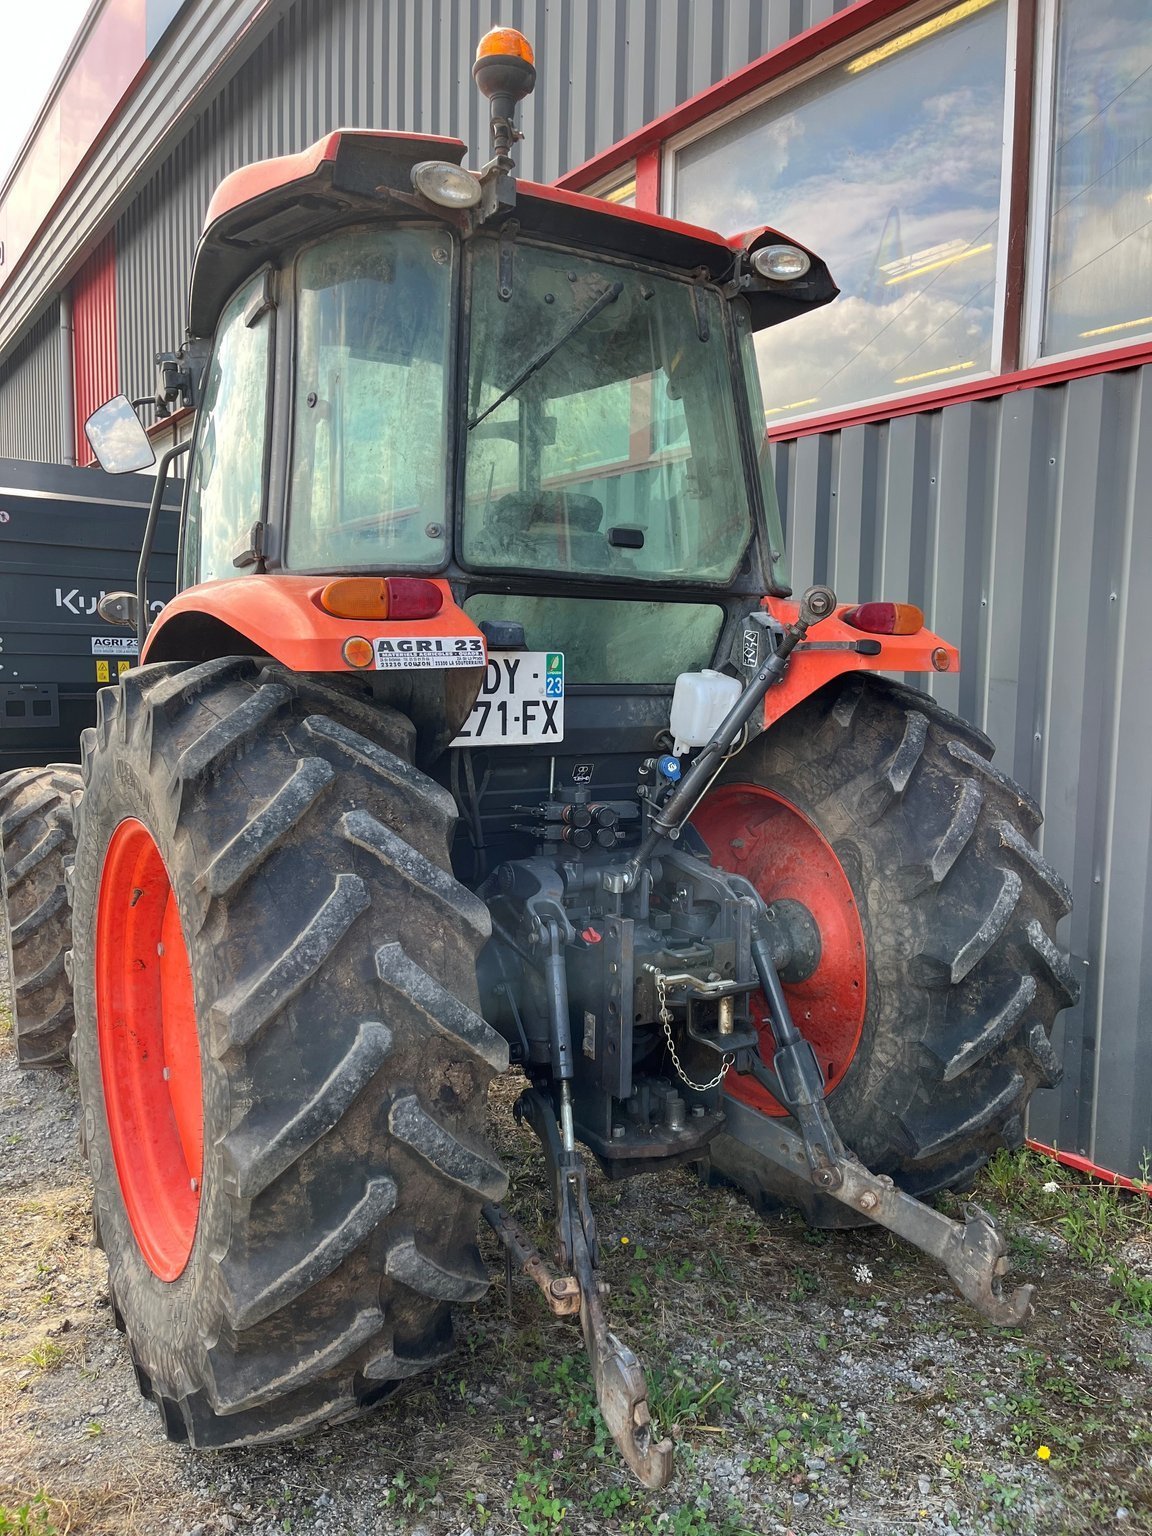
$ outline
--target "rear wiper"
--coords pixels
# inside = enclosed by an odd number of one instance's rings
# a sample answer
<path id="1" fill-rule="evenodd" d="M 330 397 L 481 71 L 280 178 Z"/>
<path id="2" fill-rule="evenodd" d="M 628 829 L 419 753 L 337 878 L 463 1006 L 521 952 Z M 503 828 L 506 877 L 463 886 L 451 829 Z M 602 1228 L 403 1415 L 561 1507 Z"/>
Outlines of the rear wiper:
<path id="1" fill-rule="evenodd" d="M 543 367 L 564 344 L 610 304 L 616 301 L 623 290 L 623 282 L 615 281 L 542 352 L 532 359 L 513 381 L 485 410 L 468 421 L 468 429 L 472 430 L 510 397 L 530 378 Z"/>

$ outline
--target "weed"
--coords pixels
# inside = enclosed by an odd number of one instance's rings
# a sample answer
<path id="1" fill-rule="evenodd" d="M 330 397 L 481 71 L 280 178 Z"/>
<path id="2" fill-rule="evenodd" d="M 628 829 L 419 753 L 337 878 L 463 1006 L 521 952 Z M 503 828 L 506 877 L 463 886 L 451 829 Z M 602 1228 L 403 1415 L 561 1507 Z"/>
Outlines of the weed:
<path id="1" fill-rule="evenodd" d="M 66 1351 L 53 1340 L 45 1339 L 33 1347 L 23 1359 L 23 1363 L 45 1373 L 57 1368 L 66 1358 Z"/>
<path id="2" fill-rule="evenodd" d="M 861 1443 L 868 1430 L 861 1422 L 846 1422 L 842 1408 L 832 1405 L 821 1408 L 790 1392 L 785 1379 L 776 1406 L 781 1412 L 781 1423 L 766 1435 L 766 1454 L 752 1457 L 746 1467 L 750 1474 L 763 1474 L 778 1482 L 786 1482 L 806 1471 L 810 1459 L 833 1461 L 849 1471 L 857 1470 L 868 1459 Z"/>
<path id="3" fill-rule="evenodd" d="M 787 1299 L 794 1305 L 801 1303 L 807 1296 L 819 1290 L 820 1286 L 819 1278 L 810 1271 L 804 1268 L 796 1268 L 792 1275 L 793 1284 L 787 1295 Z"/>
<path id="4" fill-rule="evenodd" d="M 549 1479 L 542 1470 L 518 1472 L 508 1503 L 508 1508 L 516 1517 L 522 1529 L 530 1536 L 553 1536 L 563 1530 L 566 1508 L 551 1491 Z"/>
<path id="5" fill-rule="evenodd" d="M 717 1412 L 726 1415 L 731 1412 L 735 1397 L 735 1389 L 732 1383 L 718 1376 L 704 1389 L 681 1371 L 674 1369 L 668 1372 L 653 1371 L 649 1386 L 649 1398 L 653 1416 L 664 1429 L 709 1423 L 709 1413 Z"/>
<path id="6" fill-rule="evenodd" d="M 0 1536 L 60 1536 L 60 1529 L 56 1522 L 52 1503 L 44 1492 L 40 1491 L 31 1498 L 14 1509 L 0 1506 Z"/>

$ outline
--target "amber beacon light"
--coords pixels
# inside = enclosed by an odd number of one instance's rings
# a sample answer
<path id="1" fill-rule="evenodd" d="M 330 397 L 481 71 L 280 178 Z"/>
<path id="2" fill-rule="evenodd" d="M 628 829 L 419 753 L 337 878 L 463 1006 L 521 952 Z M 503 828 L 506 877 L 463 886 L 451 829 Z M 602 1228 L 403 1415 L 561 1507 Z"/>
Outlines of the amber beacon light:
<path id="1" fill-rule="evenodd" d="M 493 150 L 498 157 L 506 155 L 519 135 L 512 122 L 516 105 L 533 90 L 536 79 L 533 49 L 525 36 L 514 28 L 495 27 L 480 39 L 472 72 L 478 88 L 490 103 Z"/>

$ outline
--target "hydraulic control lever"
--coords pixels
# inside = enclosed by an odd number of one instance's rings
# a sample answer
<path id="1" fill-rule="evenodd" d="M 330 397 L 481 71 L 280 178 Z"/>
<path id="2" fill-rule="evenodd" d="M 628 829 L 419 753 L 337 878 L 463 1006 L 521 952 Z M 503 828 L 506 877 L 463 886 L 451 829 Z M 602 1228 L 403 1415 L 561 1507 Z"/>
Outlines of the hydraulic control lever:
<path id="1" fill-rule="evenodd" d="M 653 814 L 648 831 L 634 857 L 625 868 L 622 886 L 630 890 L 662 838 L 675 838 L 706 790 L 718 767 L 770 687 L 784 677 L 792 651 L 805 639 L 808 629 L 833 613 L 836 605 L 835 595 L 829 587 L 813 586 L 802 595 L 797 620 L 784 626 L 783 638 L 737 698 L 728 714 L 660 809 Z"/>

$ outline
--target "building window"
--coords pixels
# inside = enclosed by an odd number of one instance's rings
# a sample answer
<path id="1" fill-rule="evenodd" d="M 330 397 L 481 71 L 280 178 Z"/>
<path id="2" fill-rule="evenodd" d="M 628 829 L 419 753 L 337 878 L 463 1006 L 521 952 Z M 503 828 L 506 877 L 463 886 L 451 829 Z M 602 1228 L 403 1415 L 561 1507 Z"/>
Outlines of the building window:
<path id="1" fill-rule="evenodd" d="M 1152 32 L 1148 0 L 1061 0 L 1049 9 L 1049 69 L 1041 71 L 1053 84 L 1038 113 L 1038 144 L 1050 144 L 1046 218 L 1037 220 L 1045 248 L 1033 252 L 1036 272 L 1043 275 L 1039 323 L 1041 355 L 1098 350 L 1105 346 L 1135 341 L 1152 332 Z"/>
<path id="2" fill-rule="evenodd" d="M 820 252 L 842 291 L 836 303 L 759 338 L 759 355 L 768 424 L 989 375 L 998 364 L 1003 212 L 1007 180 L 1005 93 L 1008 47 L 1008 0 L 963 0 L 939 12 L 914 11 L 895 33 L 859 39 L 819 74 L 785 88 L 669 151 L 674 216 L 732 233 L 766 223 Z"/>
<path id="3" fill-rule="evenodd" d="M 586 195 L 598 197 L 610 202 L 629 207 L 635 207 L 637 194 L 636 168 L 634 163 L 621 170 L 617 170 L 609 177 L 585 189 Z"/>

